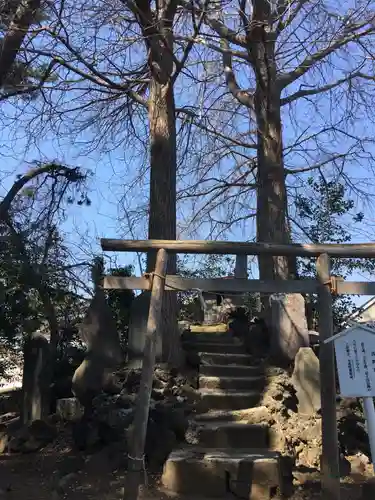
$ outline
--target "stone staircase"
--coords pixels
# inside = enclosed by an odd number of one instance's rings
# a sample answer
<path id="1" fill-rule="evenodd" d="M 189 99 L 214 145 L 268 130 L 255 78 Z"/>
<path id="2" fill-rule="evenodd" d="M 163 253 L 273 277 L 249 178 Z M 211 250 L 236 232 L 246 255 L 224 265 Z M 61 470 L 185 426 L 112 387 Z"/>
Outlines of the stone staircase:
<path id="1" fill-rule="evenodd" d="M 240 498 L 248 500 L 266 500 L 272 498 L 276 492 L 283 494 L 283 484 L 281 458 L 277 452 L 272 451 L 270 431 L 267 425 L 248 424 L 240 419 L 245 415 L 240 411 L 259 405 L 265 384 L 265 377 L 262 367 L 246 354 L 242 344 L 228 333 L 190 333 L 184 344 L 185 349 L 199 353 L 200 362 L 198 387 L 201 397 L 200 411 L 191 422 L 186 437 L 187 444 L 171 453 L 164 467 L 162 482 L 164 488 L 174 493 L 203 497 Z"/>

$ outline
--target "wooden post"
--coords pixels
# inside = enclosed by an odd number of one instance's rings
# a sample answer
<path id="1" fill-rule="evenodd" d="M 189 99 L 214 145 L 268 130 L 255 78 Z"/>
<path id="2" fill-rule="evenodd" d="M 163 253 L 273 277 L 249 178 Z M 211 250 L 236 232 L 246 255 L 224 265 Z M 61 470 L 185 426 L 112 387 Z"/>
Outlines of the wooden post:
<path id="1" fill-rule="evenodd" d="M 247 255 L 236 255 L 235 268 L 235 280 L 240 279 L 247 280 Z M 236 296 L 232 297 L 232 304 L 235 306 L 243 306 L 244 302 L 244 296 L 243 294 L 239 294 Z"/>
<path id="2" fill-rule="evenodd" d="M 160 329 L 162 321 L 162 303 L 164 291 L 168 256 L 164 249 L 160 249 L 157 254 L 155 272 L 153 279 L 144 351 L 141 380 L 134 419 L 130 450 L 128 457 L 128 470 L 127 479 L 124 490 L 124 500 L 137 500 L 140 492 L 140 486 L 143 480 L 144 468 L 144 452 L 148 421 L 150 400 L 152 388 L 156 349 L 156 332 Z"/>
<path id="3" fill-rule="evenodd" d="M 333 326 L 332 297 L 330 287 L 330 259 L 327 254 L 323 254 L 318 257 L 316 265 L 318 279 L 320 284 L 318 295 L 320 345 L 319 352 L 320 364 L 321 396 L 322 431 L 322 453 L 321 466 L 322 498 L 325 500 L 340 500 L 340 493 L 339 455 L 336 413 L 336 385 L 334 353 L 334 346 L 333 342 L 325 344 L 322 342 L 333 335 Z"/>
<path id="4" fill-rule="evenodd" d="M 247 255 L 237 255 L 236 257 L 235 270 L 235 278 L 238 279 L 247 279 Z"/>

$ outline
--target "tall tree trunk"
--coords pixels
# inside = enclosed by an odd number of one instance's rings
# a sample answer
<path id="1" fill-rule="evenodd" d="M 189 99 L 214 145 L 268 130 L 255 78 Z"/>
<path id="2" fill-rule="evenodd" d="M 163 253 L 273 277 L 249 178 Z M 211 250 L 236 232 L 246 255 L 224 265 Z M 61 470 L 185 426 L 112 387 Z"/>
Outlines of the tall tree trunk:
<path id="1" fill-rule="evenodd" d="M 287 221 L 287 199 L 283 155 L 280 96 L 281 92 L 277 80 L 277 70 L 275 58 L 275 43 L 272 32 L 268 27 L 268 22 L 270 18 L 270 3 L 262 0 L 255 4 L 254 17 L 259 23 L 259 27 L 253 32 L 256 42 L 252 44 L 253 65 L 256 78 L 256 87 L 254 101 L 257 126 L 258 189 L 257 196 L 257 240 L 266 243 L 287 243 L 290 239 L 290 233 Z M 259 270 L 261 279 L 287 279 L 289 274 L 289 263 L 287 258 L 278 256 L 274 257 L 264 255 L 259 257 Z"/>
<path id="2" fill-rule="evenodd" d="M 24 39 L 34 20 L 36 13 L 40 7 L 41 1 L 39 0 L 21 0 L 18 4 L 17 8 L 4 37 L 1 42 L 0 61 L 0 87 L 2 87 L 10 73 L 13 65 L 19 52 Z"/>
<path id="3" fill-rule="evenodd" d="M 162 239 L 176 239 L 176 173 L 177 169 L 176 142 L 176 127 L 174 93 L 172 73 L 173 73 L 173 39 L 171 33 L 175 9 L 171 1 L 168 5 L 161 1 L 158 5 L 157 14 L 158 18 L 156 40 L 155 34 L 149 31 L 155 29 L 155 25 L 143 30 L 147 36 L 150 49 L 149 64 L 151 74 L 149 104 L 150 148 L 150 183 L 149 238 Z M 181 356 L 180 339 L 178 333 L 177 315 L 178 311 L 177 302 L 177 293 L 169 292 L 164 295 L 162 342 L 162 355 L 163 361 L 175 366 L 180 364 Z M 167 274 L 176 274 L 176 255 L 171 255 L 168 260 Z M 147 271 L 152 272 L 155 266 L 155 253 L 150 253 L 147 260 Z"/>
<path id="4" fill-rule="evenodd" d="M 255 99 L 258 131 L 258 184 L 257 207 L 257 240 L 266 243 L 287 243 L 289 239 L 289 229 L 287 223 L 287 199 L 282 148 L 281 122 L 279 96 L 276 89 L 272 89 L 272 83 L 265 93 L 258 83 Z M 260 279 L 287 279 L 289 272 L 288 259 L 284 257 L 261 255 L 259 259 Z"/>

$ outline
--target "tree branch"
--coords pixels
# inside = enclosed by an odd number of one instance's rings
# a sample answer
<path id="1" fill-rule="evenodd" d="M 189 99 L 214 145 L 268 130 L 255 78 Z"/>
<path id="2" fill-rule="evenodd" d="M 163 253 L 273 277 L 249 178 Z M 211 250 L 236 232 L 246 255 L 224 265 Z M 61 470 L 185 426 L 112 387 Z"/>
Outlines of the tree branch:
<path id="1" fill-rule="evenodd" d="M 322 168 L 324 166 L 336 160 L 345 158 L 349 153 L 343 153 L 341 154 L 333 155 L 332 157 L 317 164 L 306 167 L 295 169 L 285 169 L 285 175 L 292 174 L 294 175 L 297 174 L 309 172 L 314 170 L 318 170 Z"/>
<path id="2" fill-rule="evenodd" d="M 225 79 L 229 90 L 235 99 L 241 104 L 251 109 L 254 105 L 254 98 L 253 94 L 247 92 L 242 90 L 238 84 L 235 76 L 233 71 L 232 62 L 232 57 L 229 51 L 229 45 L 227 40 L 223 39 L 221 42 L 225 50 L 223 53 L 223 62 Z"/>
<path id="3" fill-rule="evenodd" d="M 257 145 L 254 143 L 247 143 L 225 135 L 221 133 L 217 130 L 197 121 L 195 120 L 201 120 L 197 114 L 190 110 L 186 108 L 176 108 L 176 113 L 183 113 L 194 121 L 194 125 L 202 130 L 212 134 L 217 137 L 230 142 L 235 145 L 238 146 L 249 149 L 256 149 Z"/>
<path id="4" fill-rule="evenodd" d="M 340 37 L 333 43 L 324 49 L 314 54 L 307 57 L 299 66 L 289 73 L 283 73 L 278 76 L 278 80 L 279 84 L 282 89 L 288 86 L 302 76 L 317 63 L 338 49 L 350 43 L 351 42 L 375 32 L 375 25 L 359 32 L 352 33 L 351 35 L 347 35 L 349 28 L 346 30 L 346 34 Z M 357 26 L 353 26 L 351 29 L 359 30 L 369 23 L 365 22 Z"/>
<path id="5" fill-rule="evenodd" d="M 355 73 L 331 83 L 318 88 L 304 89 L 300 87 L 300 90 L 280 100 L 281 106 L 292 103 L 293 102 L 300 98 L 311 96 L 323 93 L 335 88 L 339 86 L 356 78 L 360 78 L 372 81 L 375 81 L 375 76 L 371 76 L 360 72 L 355 72 Z"/>
<path id="6" fill-rule="evenodd" d="M 15 181 L 13 185 L 0 203 L 0 220 L 4 220 L 7 213 L 9 213 L 10 207 L 14 199 L 27 183 L 39 176 L 45 174 L 50 174 L 55 176 L 62 175 L 68 179 L 77 180 L 84 177 L 80 174 L 78 168 L 72 168 L 57 164 L 52 163 L 50 164 L 44 165 L 30 170 L 25 174 Z"/>
<path id="7" fill-rule="evenodd" d="M 282 8 L 279 7 L 278 12 L 279 16 L 285 13 L 287 8 L 288 15 L 286 22 L 280 20 L 277 27 L 277 34 L 280 34 L 281 31 L 290 26 L 301 10 L 305 4 L 306 4 L 311 0 L 297 0 L 294 10 L 290 12 L 291 4 L 290 2 L 282 2 L 281 4 L 284 9 L 284 12 L 281 12 Z"/>
<path id="8" fill-rule="evenodd" d="M 194 5 L 192 1 L 186 0 L 180 0 L 180 5 L 184 6 L 184 9 L 191 12 L 193 11 L 204 14 L 205 21 L 211 28 L 214 31 L 221 37 L 219 38 L 225 39 L 232 43 L 240 46 L 247 49 L 247 40 L 245 36 L 239 34 L 235 31 L 228 27 L 222 22 L 216 18 L 210 16 L 206 10 L 201 8 L 197 9 L 196 5 Z"/>

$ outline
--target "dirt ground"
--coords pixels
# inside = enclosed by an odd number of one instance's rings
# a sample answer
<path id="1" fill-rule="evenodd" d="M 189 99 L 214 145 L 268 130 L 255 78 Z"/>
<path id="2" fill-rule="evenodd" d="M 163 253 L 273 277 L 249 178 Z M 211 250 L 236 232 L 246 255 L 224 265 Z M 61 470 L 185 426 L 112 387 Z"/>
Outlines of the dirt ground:
<path id="1" fill-rule="evenodd" d="M 78 500 L 119 500 L 123 498 L 124 473 L 113 465 L 104 451 L 88 456 L 82 455 L 73 451 L 69 444 L 62 439 L 59 446 L 45 449 L 37 453 L 18 455 L 11 455 L 3 454 L 0 458 L 0 498 L 6 500 L 57 500 L 61 499 Z M 193 500 L 192 498 L 182 497 L 167 494 L 159 489 L 159 476 L 156 474 L 147 476 L 149 488 L 143 494 L 144 500 L 166 500 L 170 499 L 181 500 Z M 323 498 L 318 484 L 315 480 L 307 480 L 305 484 L 298 487 L 290 500 L 313 500 Z M 361 498 L 361 484 L 365 478 L 361 477 L 348 478 L 343 482 L 341 500 L 356 500 Z M 374 495 L 365 500 L 374 500 Z M 195 497 L 194 500 L 204 500 Z"/>

